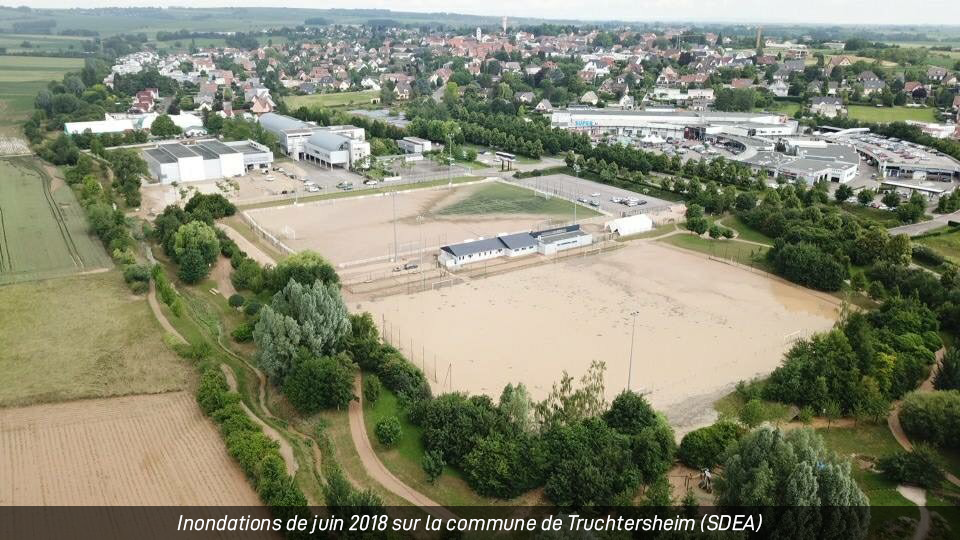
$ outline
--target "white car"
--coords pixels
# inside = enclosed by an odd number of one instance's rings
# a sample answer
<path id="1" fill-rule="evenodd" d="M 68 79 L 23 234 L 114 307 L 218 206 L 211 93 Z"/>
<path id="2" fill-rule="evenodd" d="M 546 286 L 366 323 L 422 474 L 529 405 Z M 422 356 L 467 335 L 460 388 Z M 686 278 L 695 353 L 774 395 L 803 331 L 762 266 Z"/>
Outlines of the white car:
<path id="1" fill-rule="evenodd" d="M 372 180 L 372 179 L 364 182 L 365 185 L 376 185 L 378 182 L 376 180 Z"/>
<path id="2" fill-rule="evenodd" d="M 272 175 L 269 175 L 265 177 L 266 182 L 267 181 L 274 181 L 275 179 L 276 178 Z"/>
<path id="3" fill-rule="evenodd" d="M 305 188 L 307 192 L 309 192 L 313 193 L 321 191 L 321 187 L 314 185 L 310 185 L 312 186 L 308 186 Z"/>
<path id="4" fill-rule="evenodd" d="M 591 194 L 591 197 L 599 197 L 602 195 L 598 192 L 596 192 Z"/>

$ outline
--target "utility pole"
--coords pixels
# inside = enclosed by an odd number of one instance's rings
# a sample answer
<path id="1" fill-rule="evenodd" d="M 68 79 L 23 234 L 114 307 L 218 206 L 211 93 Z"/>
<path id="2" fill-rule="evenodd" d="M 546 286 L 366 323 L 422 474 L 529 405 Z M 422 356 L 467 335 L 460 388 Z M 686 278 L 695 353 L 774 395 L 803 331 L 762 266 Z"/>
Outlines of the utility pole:
<path id="1" fill-rule="evenodd" d="M 634 347 L 635 338 L 636 318 L 638 311 L 634 311 L 631 314 L 633 320 L 632 324 L 631 341 L 629 363 L 627 390 L 631 390 L 632 374 L 632 370 Z"/>

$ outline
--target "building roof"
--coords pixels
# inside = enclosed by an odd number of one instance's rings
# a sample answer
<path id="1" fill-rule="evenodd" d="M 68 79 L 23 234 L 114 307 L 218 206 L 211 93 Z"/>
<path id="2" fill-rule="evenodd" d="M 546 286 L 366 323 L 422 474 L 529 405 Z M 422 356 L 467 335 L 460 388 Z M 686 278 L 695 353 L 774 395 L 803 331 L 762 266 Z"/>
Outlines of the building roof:
<path id="1" fill-rule="evenodd" d="M 500 236 L 498 238 L 506 248 L 513 250 L 536 246 L 537 243 L 533 236 L 529 233 L 520 233 Z"/>
<path id="2" fill-rule="evenodd" d="M 159 149 L 154 148 L 145 150 L 144 153 L 156 161 L 160 163 L 168 164 L 172 163 L 176 163 L 177 159 L 170 155 L 170 154 Z"/>
<path id="3" fill-rule="evenodd" d="M 487 251 L 504 250 L 504 245 L 498 236 L 496 237 L 445 246 L 441 249 L 448 252 L 455 257 L 460 257 Z"/>
<path id="4" fill-rule="evenodd" d="M 235 154 L 239 152 L 231 147 L 217 140 L 198 141 L 198 146 L 202 146 L 206 149 L 219 155 L 230 154 Z"/>
<path id="5" fill-rule="evenodd" d="M 281 132 L 289 130 L 308 129 L 312 127 L 307 123 L 289 116 L 272 113 L 265 113 L 259 117 L 259 121 L 262 126 L 269 131 L 276 132 Z"/>
<path id="6" fill-rule="evenodd" d="M 189 148 L 179 143 L 173 144 L 161 144 L 158 148 L 168 153 L 176 158 L 185 158 L 196 157 L 198 154 Z"/>
<path id="7" fill-rule="evenodd" d="M 349 143 L 350 138 L 327 131 L 316 131 L 306 140 L 310 144 L 322 148 L 329 151 L 343 149 L 344 144 Z"/>

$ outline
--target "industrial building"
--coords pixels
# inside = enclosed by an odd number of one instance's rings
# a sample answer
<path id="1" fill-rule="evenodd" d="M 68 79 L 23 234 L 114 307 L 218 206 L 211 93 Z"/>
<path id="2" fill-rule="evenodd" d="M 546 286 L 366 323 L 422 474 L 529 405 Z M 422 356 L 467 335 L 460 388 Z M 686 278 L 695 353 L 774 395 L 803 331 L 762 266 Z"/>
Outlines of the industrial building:
<path id="1" fill-rule="evenodd" d="M 653 134 L 663 137 L 701 139 L 709 135 L 726 134 L 752 137 L 759 136 L 789 136 L 797 133 L 798 123 L 785 115 L 765 112 L 749 113 L 710 111 L 648 110 L 614 110 L 590 108 L 569 108 L 555 111 L 551 114 L 551 125 L 558 128 L 574 130 L 594 135 L 612 134 L 638 137 Z"/>
<path id="2" fill-rule="evenodd" d="M 320 126 L 288 116 L 274 113 L 268 113 L 259 117 L 259 122 L 264 129 L 277 137 L 281 152 L 295 160 L 312 161 L 331 168 L 335 166 L 346 168 L 354 167 L 370 155 L 370 145 L 365 140 L 365 133 L 363 129 L 352 125 Z"/>
<path id="3" fill-rule="evenodd" d="M 868 128 L 853 128 L 831 133 L 825 133 L 823 137 L 852 146 L 869 164 L 877 166 L 880 178 L 897 178 L 948 181 L 960 179 L 960 162 L 948 155 L 922 145 L 894 138 L 889 138 L 870 133 Z"/>
<path id="4" fill-rule="evenodd" d="M 402 152 L 410 154 L 420 154 L 432 151 L 432 145 L 431 141 L 425 139 L 409 136 L 411 137 L 405 137 L 396 141 L 399 148 Z"/>
<path id="5" fill-rule="evenodd" d="M 790 141 L 785 141 L 787 152 L 783 153 L 766 150 L 759 150 L 750 155 L 740 154 L 734 158 L 755 170 L 764 170 L 773 178 L 779 177 L 794 181 L 800 181 L 810 184 L 820 181 L 826 181 L 838 183 L 847 183 L 855 178 L 859 170 L 860 157 L 857 151 L 851 146 L 839 144 L 831 144 L 824 141 Z"/>
<path id="6" fill-rule="evenodd" d="M 217 140 L 205 140 L 192 144 L 172 143 L 160 144 L 142 150 L 142 155 L 146 163 L 151 177 L 163 184 L 175 182 L 192 182 L 239 176 L 251 169 L 269 167 L 273 160 L 272 152 L 264 145 L 251 141 L 222 142 Z"/>
<path id="7" fill-rule="evenodd" d="M 584 232 L 578 224 L 541 231 L 501 235 L 493 238 L 479 239 L 442 247 L 438 256 L 439 265 L 449 269 L 455 269 L 465 265 L 503 257 L 510 258 L 538 253 L 545 255 L 552 255 L 560 251 L 590 245 L 593 239 L 591 234 Z"/>
<path id="8" fill-rule="evenodd" d="M 105 113 L 105 119 L 97 121 L 69 122 L 64 124 L 64 132 L 70 135 L 82 134 L 88 132 L 93 134 L 114 133 L 121 133 L 140 130 L 149 130 L 154 122 L 160 115 L 156 113 L 137 114 L 117 113 Z M 207 134 L 202 118 L 196 115 L 187 113 L 168 115 L 171 121 L 188 137 L 203 136 Z"/>

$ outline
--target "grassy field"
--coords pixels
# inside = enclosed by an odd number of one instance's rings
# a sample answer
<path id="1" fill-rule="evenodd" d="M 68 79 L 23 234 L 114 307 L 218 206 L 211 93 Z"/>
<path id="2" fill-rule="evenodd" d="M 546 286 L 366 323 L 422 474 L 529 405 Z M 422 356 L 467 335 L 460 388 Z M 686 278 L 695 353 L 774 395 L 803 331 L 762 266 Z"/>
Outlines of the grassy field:
<path id="1" fill-rule="evenodd" d="M 914 237 L 913 242 L 929 247 L 933 249 L 955 264 L 960 264 L 960 230 L 950 230 L 944 229 L 943 232 L 915 238 Z"/>
<path id="2" fill-rule="evenodd" d="M 88 398 L 173 391 L 186 387 L 188 368 L 164 344 L 161 331 L 144 297 L 132 296 L 117 270 L 89 275 L 0 286 L 0 362 L 0 406 L 20 405 Z"/>
<path id="3" fill-rule="evenodd" d="M 933 108 L 926 107 L 922 108 L 914 107 L 897 106 L 893 107 L 879 107 L 860 105 L 850 105 L 848 108 L 848 118 L 875 123 L 887 123 L 901 121 L 912 120 L 924 122 L 936 122 L 935 111 Z"/>
<path id="4" fill-rule="evenodd" d="M 495 214 L 541 214 L 573 217 L 574 207 L 577 206 L 577 219 L 592 217 L 599 215 L 596 211 L 564 199 L 554 197 L 547 199 L 526 188 L 497 182 L 484 185 L 466 198 L 438 210 L 436 215 L 472 215 Z"/>
<path id="5" fill-rule="evenodd" d="M 89 230 L 83 211 L 70 189 L 58 179 L 52 187 L 50 177 L 41 167 L 38 160 L 31 158 L 10 158 L 0 160 L 0 252 L 0 284 L 69 274 L 74 272 L 109 267 L 111 263 L 100 242 Z"/>
<path id="6" fill-rule="evenodd" d="M 736 230 L 738 234 L 737 238 L 747 241 L 773 245 L 773 239 L 761 232 L 750 227 L 735 215 L 731 215 L 720 220 L 720 224 Z"/>
<path id="7" fill-rule="evenodd" d="M 450 180 L 443 179 L 420 182 L 409 184 L 385 184 L 381 187 L 367 189 L 367 188 L 345 191 L 339 191 L 318 195 L 300 197 L 296 200 L 300 203 L 331 199 L 337 199 L 391 192 L 426 188 L 449 184 L 447 183 L 457 184 L 479 180 L 480 178 L 472 176 L 455 177 Z M 282 199 L 249 205 L 238 205 L 245 210 L 294 204 L 294 199 Z"/>
<path id="8" fill-rule="evenodd" d="M 61 80 L 65 73 L 78 70 L 83 66 L 83 60 L 74 58 L 23 57 L 11 56 L 0 56 L 0 135 L 16 135 L 20 133 L 19 123 L 26 119 L 32 110 L 35 97 L 38 91 L 52 80 Z"/>
<path id="9" fill-rule="evenodd" d="M 379 92 L 372 90 L 368 91 L 342 92 L 296 96 L 289 96 L 284 98 L 285 102 L 290 109 L 295 109 L 302 106 L 311 107 L 336 107 L 362 105 L 371 103 L 371 100 L 379 97 Z"/>
<path id="10" fill-rule="evenodd" d="M 792 117 L 800 110 L 801 104 L 796 102 L 782 101 L 775 101 L 773 105 L 769 110 L 781 113 Z"/>
<path id="11" fill-rule="evenodd" d="M 768 250 L 768 248 L 747 243 L 727 240 L 716 240 L 700 237 L 693 234 L 679 234 L 666 237 L 658 241 L 679 247 L 703 253 L 715 257 L 729 260 L 746 265 L 763 268 L 764 264 L 762 259 Z"/>

